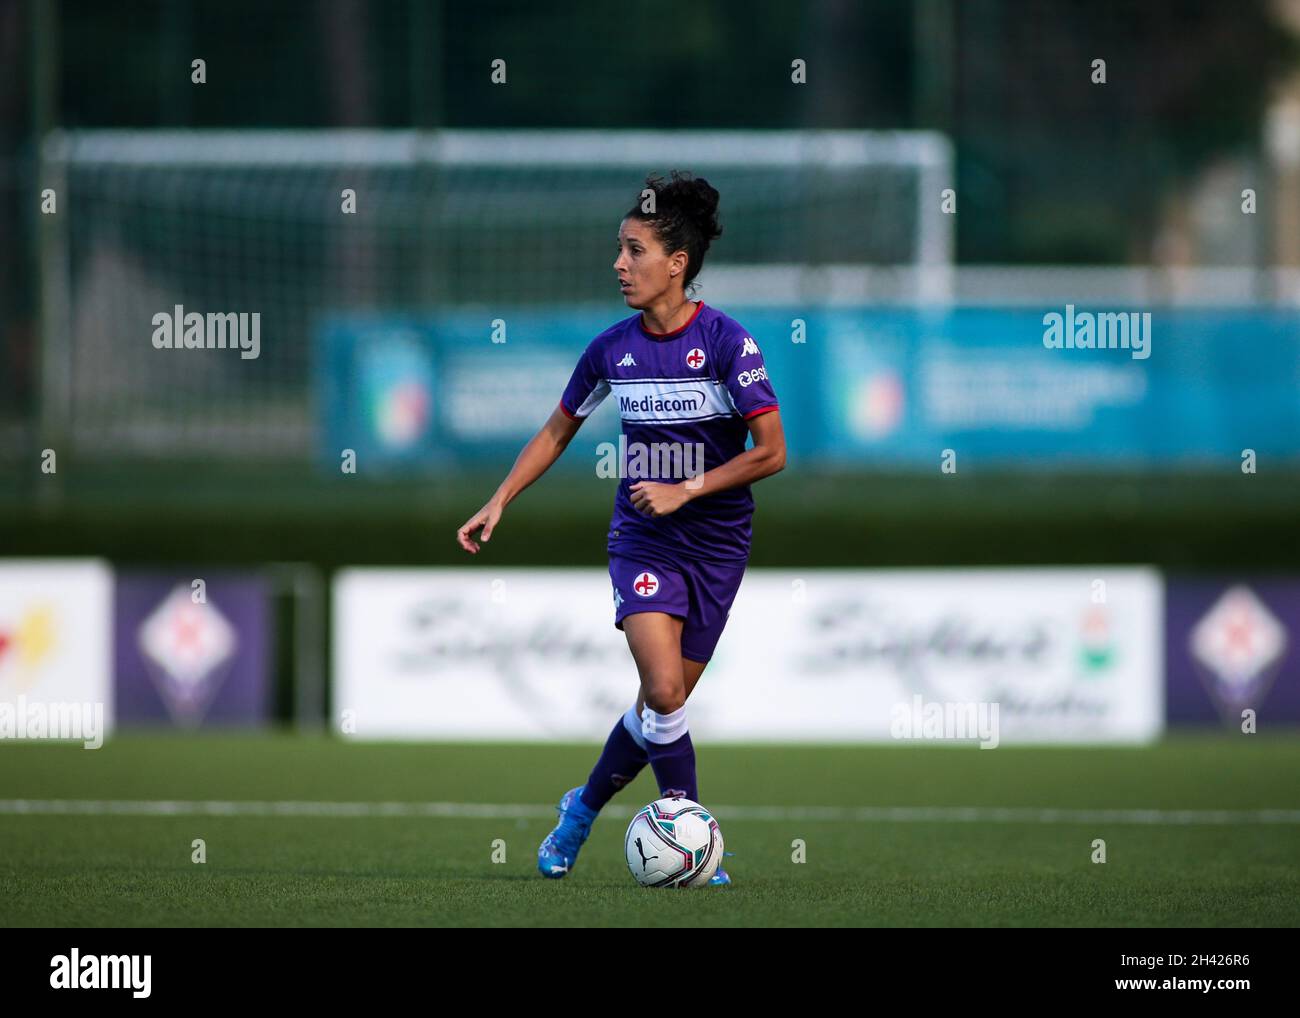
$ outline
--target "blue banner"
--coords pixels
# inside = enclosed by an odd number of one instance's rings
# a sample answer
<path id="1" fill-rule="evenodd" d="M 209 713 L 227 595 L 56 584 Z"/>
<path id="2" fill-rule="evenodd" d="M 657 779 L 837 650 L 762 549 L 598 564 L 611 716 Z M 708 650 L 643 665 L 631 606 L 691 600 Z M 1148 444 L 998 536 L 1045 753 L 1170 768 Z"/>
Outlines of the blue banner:
<path id="1" fill-rule="evenodd" d="M 792 460 L 835 465 L 935 470 L 945 449 L 954 450 L 962 467 L 1239 469 L 1245 449 L 1266 463 L 1300 466 L 1300 314 L 1253 310 L 1111 309 L 1066 305 L 1040 309 L 870 309 L 726 308 L 759 342 L 779 399 Z M 531 309 L 492 314 L 393 315 L 331 318 L 319 331 L 318 362 L 323 460 L 336 470 L 341 449 L 352 448 L 372 467 L 508 464 L 552 412 L 574 365 L 590 339 L 619 318 L 622 308 L 568 313 Z M 584 424 L 583 441 L 616 440 L 620 424 L 609 400 Z"/>
<path id="2" fill-rule="evenodd" d="M 968 462 L 1004 465 L 1238 468 L 1246 448 L 1260 457 L 1297 461 L 1300 451 L 1300 315 L 1264 312 L 1157 310 L 1135 323 L 1142 334 L 1142 350 L 1115 344 L 1115 322 L 1097 322 L 1086 336 L 1078 323 L 1107 315 L 1066 306 L 1042 310 L 959 309 L 946 313 L 898 312 L 830 313 L 817 318 L 818 330 L 809 338 L 825 351 L 819 378 L 827 454 L 832 460 L 936 466 L 942 449 L 952 448 Z M 1060 341 L 1059 318 L 1092 345 L 1049 345 Z M 1101 325 L 1111 325 L 1110 345 L 1101 346 Z"/>

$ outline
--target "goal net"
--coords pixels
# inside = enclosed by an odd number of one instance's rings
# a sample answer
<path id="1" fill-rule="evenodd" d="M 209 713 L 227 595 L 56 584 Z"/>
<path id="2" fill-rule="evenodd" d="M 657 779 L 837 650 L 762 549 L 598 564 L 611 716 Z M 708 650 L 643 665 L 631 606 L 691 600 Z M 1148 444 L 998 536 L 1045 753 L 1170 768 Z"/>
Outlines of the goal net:
<path id="1" fill-rule="evenodd" d="M 423 314 L 480 308 L 488 321 L 513 308 L 610 309 L 610 320 L 625 312 L 612 283 L 618 218 L 637 200 L 646 174 L 686 168 L 719 187 L 723 230 L 699 278 L 700 296 L 723 307 L 779 303 L 810 307 L 868 302 L 883 284 L 918 300 L 943 299 L 952 257 L 952 217 L 943 213 L 941 194 L 952 180 L 950 144 L 940 135 L 922 132 L 590 131 L 86 131 L 55 132 L 43 147 L 42 185 L 59 193 L 54 239 L 44 251 L 44 399 L 47 426 L 68 437 L 78 451 L 101 457 L 308 458 L 313 440 L 312 383 L 314 336 L 323 318 L 345 313 Z M 187 312 L 261 315 L 258 358 L 178 355 L 151 343 L 155 315 Z"/>

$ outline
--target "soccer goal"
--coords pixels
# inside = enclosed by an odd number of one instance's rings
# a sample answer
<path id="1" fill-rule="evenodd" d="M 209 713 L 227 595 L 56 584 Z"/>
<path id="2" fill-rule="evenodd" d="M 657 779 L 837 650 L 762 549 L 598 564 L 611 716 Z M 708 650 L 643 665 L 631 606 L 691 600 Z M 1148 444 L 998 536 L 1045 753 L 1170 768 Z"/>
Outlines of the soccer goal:
<path id="1" fill-rule="evenodd" d="M 41 187 L 56 189 L 60 203 L 43 245 L 43 399 L 46 429 L 67 435 L 79 452 L 116 457 L 205 455 L 246 459 L 307 458 L 312 441 L 311 380 L 314 332 L 323 316 L 360 312 L 420 314 L 447 308 L 482 308 L 490 319 L 502 309 L 530 306 L 621 308 L 611 271 L 619 218 L 637 198 L 646 173 L 683 169 L 708 178 L 720 191 L 723 230 L 698 281 L 701 297 L 721 305 L 868 303 L 886 287 L 894 299 L 945 300 L 954 242 L 942 191 L 952 185 L 952 150 L 946 137 L 926 132 L 812 131 L 161 131 L 89 130 L 56 132 L 44 143 Z M 155 316 L 180 309 L 225 315 L 260 314 L 260 350 L 256 358 L 173 355 L 150 344 Z"/>

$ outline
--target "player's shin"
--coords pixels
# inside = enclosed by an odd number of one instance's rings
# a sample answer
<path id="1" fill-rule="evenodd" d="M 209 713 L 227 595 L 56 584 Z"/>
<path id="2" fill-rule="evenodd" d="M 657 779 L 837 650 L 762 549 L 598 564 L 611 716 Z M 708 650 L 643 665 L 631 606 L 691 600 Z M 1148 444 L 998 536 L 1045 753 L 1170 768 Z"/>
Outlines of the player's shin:
<path id="1" fill-rule="evenodd" d="M 582 803 L 594 810 L 600 810 L 615 793 L 634 779 L 650 760 L 641 731 L 642 723 L 634 707 L 620 717 L 611 731 L 600 757 L 588 778 L 581 796 Z"/>
<path id="2" fill-rule="evenodd" d="M 647 707 L 642 715 L 642 733 L 646 741 L 650 762 L 663 797 L 681 796 L 698 803 L 698 792 L 694 749 L 687 726 L 685 704 L 671 714 L 660 714 Z"/>

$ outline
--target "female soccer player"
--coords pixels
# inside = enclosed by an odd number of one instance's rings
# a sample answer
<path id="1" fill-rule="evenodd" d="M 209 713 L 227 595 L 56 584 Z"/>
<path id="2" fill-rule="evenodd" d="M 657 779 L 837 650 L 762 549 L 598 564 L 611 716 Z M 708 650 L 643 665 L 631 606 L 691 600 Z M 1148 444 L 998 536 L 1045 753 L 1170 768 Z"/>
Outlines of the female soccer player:
<path id="1" fill-rule="evenodd" d="M 549 422 L 529 442 L 490 501 L 458 530 L 459 545 L 474 555 L 481 549 L 472 535 L 481 528 L 481 541 L 488 542 L 506 506 L 557 460 L 589 414 L 612 392 L 617 402 L 632 465 L 639 449 L 671 454 L 645 457 L 648 476 L 620 477 L 607 543 L 617 629 L 624 631 L 641 680 L 637 702 L 615 724 L 589 779 L 560 798 L 558 824 L 539 847 L 538 866 L 544 877 L 561 878 L 571 871 L 598 811 L 649 762 L 663 797 L 681 796 L 698 802 L 694 752 L 684 706 L 714 651 L 742 579 L 750 551 L 753 482 L 782 470 L 785 464 L 785 444 L 777 400 L 757 344 L 735 320 L 686 296 L 712 240 L 722 234 L 717 222 L 719 193 L 706 180 L 674 171 L 669 181 L 651 175 L 645 183 L 655 200 L 636 204 L 620 222 L 615 270 L 625 303 L 639 312 L 602 332 L 586 347 Z M 725 886 L 731 879 L 721 867 L 711 883 Z"/>

